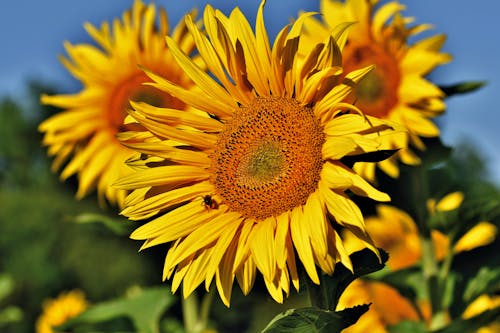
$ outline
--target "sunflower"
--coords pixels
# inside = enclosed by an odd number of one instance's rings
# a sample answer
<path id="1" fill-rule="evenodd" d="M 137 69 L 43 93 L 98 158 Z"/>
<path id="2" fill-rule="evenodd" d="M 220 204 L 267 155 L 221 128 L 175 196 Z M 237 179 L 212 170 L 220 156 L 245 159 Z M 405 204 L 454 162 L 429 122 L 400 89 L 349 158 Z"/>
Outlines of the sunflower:
<path id="1" fill-rule="evenodd" d="M 61 57 L 61 61 L 71 74 L 82 83 L 83 89 L 77 93 L 41 97 L 42 103 L 65 109 L 40 124 L 39 129 L 44 135 L 43 144 L 48 146 L 48 154 L 55 157 L 53 164 L 53 171 L 61 170 L 60 178 L 64 180 L 73 175 L 78 174 L 79 186 L 75 197 L 81 198 L 97 188 L 101 205 L 107 200 L 122 207 L 126 192 L 108 186 L 118 178 L 131 172 L 124 162 L 133 153 L 128 149 L 123 147 L 116 138 L 116 133 L 123 128 L 123 123 L 130 100 L 147 101 L 153 105 L 183 109 L 183 103 L 170 95 L 142 84 L 150 80 L 138 65 L 151 69 L 181 86 L 189 86 L 189 81 L 174 61 L 167 49 L 164 37 L 170 33 L 165 9 L 160 8 L 156 27 L 157 10 L 154 5 L 146 5 L 137 0 L 131 9 L 125 12 L 121 21 L 116 19 L 111 26 L 107 21 L 98 28 L 86 23 L 85 28 L 98 45 L 81 44 L 73 45 L 66 43 L 65 48 L 68 54 L 68 58 Z M 190 52 L 194 46 L 192 39 L 186 34 L 185 25 L 181 22 L 172 33 L 172 37 L 185 52 Z"/>
<path id="2" fill-rule="evenodd" d="M 395 1 L 388 2 L 375 11 L 378 0 L 347 0 L 343 2 L 336 0 L 321 0 L 322 22 L 312 17 L 305 21 L 306 36 L 314 45 L 340 23 L 348 21 L 353 23 L 343 54 L 343 68 L 348 72 L 372 64 L 376 68 L 363 78 L 354 90 L 352 96 L 356 105 L 368 115 L 397 122 L 407 128 L 408 134 L 404 144 L 404 148 L 390 158 L 376 163 L 360 163 L 356 165 L 357 170 L 372 182 L 375 178 L 376 165 L 384 172 L 394 178 L 399 176 L 398 161 L 415 166 L 421 162 L 412 149 L 425 150 L 425 145 L 421 138 L 437 137 L 440 133 L 438 128 L 430 119 L 444 112 L 445 106 L 443 100 L 444 94 L 440 89 L 425 78 L 434 68 L 451 60 L 450 55 L 439 52 L 445 40 L 445 35 L 437 35 L 423 39 L 413 44 L 409 44 L 408 39 L 428 29 L 429 25 L 408 25 L 414 19 L 401 16 L 404 6 Z"/>
<path id="3" fill-rule="evenodd" d="M 62 293 L 56 298 L 45 301 L 43 305 L 43 311 L 36 323 L 36 333 L 50 333 L 57 332 L 53 329 L 81 313 L 87 308 L 88 304 L 82 291 L 77 290 L 73 290 L 68 292 Z"/>
<path id="4" fill-rule="evenodd" d="M 343 163 L 342 159 L 383 149 L 393 136 L 405 135 L 379 119 L 363 116 L 355 106 L 341 102 L 351 91 L 351 87 L 369 71 L 370 67 L 344 74 L 341 65 L 341 41 L 345 39 L 346 30 L 344 26 L 320 43 L 304 62 L 296 57 L 303 22 L 310 14 L 304 14 L 280 31 L 271 48 L 263 19 L 264 0 L 258 10 L 254 32 L 242 12 L 236 7 L 228 17 L 208 5 L 205 9 L 203 19 L 206 32 L 202 32 L 190 17 L 186 17 L 186 24 L 195 41 L 198 52 L 209 72 L 203 70 L 179 48 L 173 39 L 167 38 L 169 49 L 179 64 L 196 85 L 198 91 L 186 89 L 155 73 L 147 71 L 155 86 L 194 108 L 197 112 L 181 112 L 174 108 L 159 108 L 143 103 L 132 103 L 131 117 L 155 136 L 142 139 L 144 133 L 131 131 L 119 134 L 124 144 L 138 152 L 135 158 L 128 162 L 139 170 L 115 183 L 118 188 L 132 190 L 122 214 L 134 220 L 156 217 L 132 233 L 131 238 L 145 241 L 142 249 L 165 243 L 172 243 L 165 258 L 163 279 L 172 278 L 172 288 L 175 292 L 182 282 L 184 298 L 204 281 L 207 291 L 214 279 L 222 300 L 228 307 L 235 277 L 245 295 L 249 292 L 259 270 L 271 296 L 280 303 L 290 290 L 290 284 L 299 289 L 298 260 L 314 283 L 319 283 L 318 269 L 330 275 L 337 261 L 352 269 L 352 265 L 334 224 L 350 229 L 367 247 L 378 253 L 365 229 L 362 214 L 347 192 L 382 201 L 390 200 L 388 195 L 377 190 Z"/>

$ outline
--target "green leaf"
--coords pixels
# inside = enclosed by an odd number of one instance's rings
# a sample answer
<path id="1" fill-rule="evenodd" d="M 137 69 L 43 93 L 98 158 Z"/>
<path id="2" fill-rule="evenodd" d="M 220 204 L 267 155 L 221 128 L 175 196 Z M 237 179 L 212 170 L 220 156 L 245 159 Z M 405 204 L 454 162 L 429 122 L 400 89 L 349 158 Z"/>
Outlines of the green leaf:
<path id="1" fill-rule="evenodd" d="M 416 333 L 428 333 L 427 328 L 425 323 L 424 322 L 414 321 L 402 321 L 396 325 L 388 327 L 388 329 L 389 333 L 409 333 L 407 332 Z"/>
<path id="2" fill-rule="evenodd" d="M 128 317 L 132 322 L 137 332 L 142 333 L 159 333 L 159 322 L 161 315 L 174 303 L 175 298 L 166 287 L 156 287 L 136 291 L 130 296 L 100 303 L 94 305 L 78 316 L 69 320 L 69 321 L 58 328 L 65 330 L 84 324 L 95 324 L 107 321 L 121 317 Z"/>
<path id="3" fill-rule="evenodd" d="M 454 333 L 475 332 L 482 327 L 486 326 L 496 320 L 500 317 L 500 307 L 490 310 L 484 312 L 474 317 L 467 319 L 457 319 L 452 322 L 446 327 L 436 331 L 433 331 L 433 333 Z"/>
<path id="4" fill-rule="evenodd" d="M 451 305 L 453 303 L 454 293 L 456 288 L 458 277 L 457 273 L 452 272 L 448 272 L 444 281 L 442 281 L 443 286 L 443 290 L 441 303 L 443 308 L 448 309 Z"/>
<path id="5" fill-rule="evenodd" d="M 8 306 L 0 311 L 0 327 L 14 322 L 18 322 L 22 320 L 23 318 L 23 313 L 21 309 L 15 306 Z"/>
<path id="6" fill-rule="evenodd" d="M 446 86 L 441 86 L 440 88 L 445 94 L 448 97 L 455 95 L 469 93 L 475 91 L 484 86 L 487 82 L 485 81 L 465 81 L 467 82 L 463 82 L 452 85 Z"/>
<path id="7" fill-rule="evenodd" d="M 1 274 L 3 275 L 0 275 L 0 301 L 1 301 L 11 294 L 14 288 L 14 283 L 13 279 L 9 276 L 5 274 Z"/>
<path id="8" fill-rule="evenodd" d="M 470 280 L 469 281 L 466 287 L 463 295 L 463 299 L 465 303 L 470 303 L 479 296 L 483 294 L 488 294 L 500 290 L 500 267 L 491 268 L 489 267 L 482 267 L 477 274 L 477 275 Z"/>
<path id="9" fill-rule="evenodd" d="M 118 235 L 129 235 L 132 230 L 130 223 L 127 219 L 121 218 L 112 218 L 108 216 L 100 214 L 90 213 L 85 213 L 77 216 L 72 219 L 74 223 L 84 224 L 97 223 L 101 224 L 114 233 Z"/>
<path id="10" fill-rule="evenodd" d="M 323 294 L 327 297 L 325 307 L 330 310 L 335 310 L 341 295 L 351 282 L 358 278 L 380 270 L 384 268 L 385 263 L 388 259 L 388 254 L 383 250 L 379 248 L 381 260 L 369 249 L 364 249 L 354 253 L 350 256 L 353 266 L 354 274 L 341 263 L 336 264 L 334 272 L 332 276 L 322 275 L 322 280 L 319 286 L 325 290 Z"/>
<path id="11" fill-rule="evenodd" d="M 360 316 L 370 309 L 366 304 L 336 312 L 314 308 L 291 309 L 284 312 L 275 317 L 261 333 L 308 333 L 312 332 L 321 333 L 335 333 L 340 332 L 344 329 L 356 323 Z"/>

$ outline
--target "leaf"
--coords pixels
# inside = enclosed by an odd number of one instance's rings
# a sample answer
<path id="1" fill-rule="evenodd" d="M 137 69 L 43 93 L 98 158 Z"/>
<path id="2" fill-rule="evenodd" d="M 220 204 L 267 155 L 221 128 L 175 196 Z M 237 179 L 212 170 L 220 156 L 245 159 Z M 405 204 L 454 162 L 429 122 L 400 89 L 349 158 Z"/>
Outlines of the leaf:
<path id="1" fill-rule="evenodd" d="M 326 289 L 324 294 L 329 298 L 326 301 L 326 307 L 331 310 L 335 310 L 341 295 L 351 282 L 358 278 L 380 270 L 384 267 L 385 263 L 388 259 L 388 255 L 384 250 L 380 249 L 381 262 L 378 258 L 370 249 L 363 249 L 350 255 L 354 270 L 354 274 L 341 263 L 336 264 L 334 272 L 332 276 L 324 275 L 322 277 L 321 286 Z"/>
<path id="2" fill-rule="evenodd" d="M 304 308 L 288 310 L 276 316 L 261 333 L 308 333 L 312 332 L 321 333 L 337 333 L 357 322 L 360 316 L 370 309 L 368 304 L 357 306 L 336 312 L 314 308 Z"/>
<path id="3" fill-rule="evenodd" d="M 388 327 L 388 332 L 391 333 L 409 333 L 407 332 L 416 333 L 428 333 L 427 328 L 425 323 L 424 322 L 416 321 L 403 321 L 393 326 Z"/>
<path id="4" fill-rule="evenodd" d="M 23 313 L 21 309 L 15 306 L 8 306 L 0 311 L 0 327 L 12 323 L 21 321 L 23 318 Z"/>
<path id="5" fill-rule="evenodd" d="M 136 291 L 133 295 L 126 297 L 96 304 L 78 316 L 70 320 L 58 328 L 65 330 L 75 327 L 82 324 L 95 324 L 121 317 L 129 317 L 138 333 L 159 333 L 159 321 L 161 316 L 169 307 L 173 305 L 175 298 L 166 287 L 155 287 Z"/>
<path id="6" fill-rule="evenodd" d="M 84 224 L 97 223 L 101 224 L 114 233 L 118 235 L 128 235 L 133 231 L 128 220 L 123 218 L 124 219 L 118 218 L 112 218 L 108 216 L 100 214 L 90 213 L 85 213 L 77 216 L 72 219 L 74 223 Z"/>
<path id="7" fill-rule="evenodd" d="M 14 283 L 13 279 L 9 276 L 5 274 L 1 274 L 3 275 L 0 275 L 0 301 L 1 301 L 9 295 L 11 294 L 14 288 Z"/>
<path id="8" fill-rule="evenodd" d="M 440 86 L 440 88 L 445 94 L 448 97 L 455 95 L 469 93 L 477 90 L 484 86 L 488 82 L 484 81 L 466 81 L 464 82 L 463 82 L 447 86 Z"/>
<path id="9" fill-rule="evenodd" d="M 486 326 L 496 320 L 500 317 L 500 306 L 491 310 L 485 311 L 478 315 L 468 319 L 457 319 L 452 322 L 444 328 L 432 332 L 434 333 L 454 333 L 475 332 L 482 327 Z"/>
<path id="10" fill-rule="evenodd" d="M 469 281 L 466 287 L 463 295 L 463 299 L 465 303 L 470 303 L 479 296 L 483 294 L 488 294 L 500 290 L 500 267 L 491 268 L 487 267 L 482 267 L 477 274 L 477 275 L 470 280 Z"/>

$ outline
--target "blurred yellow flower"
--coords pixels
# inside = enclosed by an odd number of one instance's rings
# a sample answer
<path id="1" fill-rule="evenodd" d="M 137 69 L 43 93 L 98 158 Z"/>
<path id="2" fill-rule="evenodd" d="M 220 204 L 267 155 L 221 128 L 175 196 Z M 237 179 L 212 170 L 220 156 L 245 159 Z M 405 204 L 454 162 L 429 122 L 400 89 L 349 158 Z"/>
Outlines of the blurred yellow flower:
<path id="1" fill-rule="evenodd" d="M 258 11 L 254 32 L 239 8 L 234 9 L 228 17 L 207 5 L 204 14 L 205 33 L 187 16 L 186 24 L 195 41 L 199 53 L 210 73 L 203 72 L 177 45 L 176 41 L 166 38 L 170 50 L 181 67 L 197 85 L 197 92 L 187 90 L 154 73 L 149 72 L 157 87 L 194 108 L 199 112 L 182 113 L 174 109 L 159 108 L 143 103 L 133 103 L 132 117 L 155 136 L 155 140 L 142 140 L 136 131 L 119 134 L 126 145 L 142 154 L 130 164 L 140 168 L 136 173 L 120 180 L 115 186 L 132 191 L 122 213 L 134 220 L 160 216 L 136 230 L 131 237 L 145 242 L 142 248 L 173 242 L 166 256 L 163 279 L 173 277 L 172 286 L 174 292 L 183 282 L 183 293 L 186 298 L 203 281 L 207 290 L 214 279 L 223 302 L 228 306 L 235 276 L 245 295 L 252 289 L 257 270 L 261 272 L 270 295 L 280 303 L 289 292 L 291 283 L 298 289 L 296 254 L 312 282 L 319 283 L 318 270 L 331 274 L 337 261 L 352 269 L 352 265 L 332 221 L 350 230 L 367 246 L 376 252 L 365 229 L 361 211 L 345 191 L 387 202 L 388 196 L 373 187 L 340 161 L 342 157 L 376 151 L 383 148 L 387 137 L 407 134 L 391 130 L 399 126 L 364 116 L 353 106 L 342 102 L 352 89 L 352 84 L 360 80 L 371 68 L 363 68 L 346 74 L 341 70 L 340 47 L 333 37 L 326 43 L 317 43 L 317 53 L 311 53 L 304 64 L 296 56 L 302 24 L 309 13 L 302 15 L 292 24 L 281 30 L 271 48 L 263 20 L 263 0 Z"/>
<path id="2" fill-rule="evenodd" d="M 410 150 L 410 145 L 424 151 L 425 146 L 420 137 L 439 137 L 439 128 L 429 119 L 445 111 L 444 94 L 440 89 L 425 78 L 434 68 L 451 60 L 450 56 L 439 51 L 445 40 L 445 35 L 436 35 L 409 45 L 408 39 L 429 28 L 429 25 L 408 25 L 414 19 L 401 16 L 404 6 L 395 1 L 388 2 L 376 9 L 377 0 L 348 0 L 344 2 L 336 0 L 321 0 L 322 22 L 315 18 L 309 18 L 305 23 L 308 39 L 313 43 L 320 41 L 335 31 L 336 26 L 350 22 L 348 39 L 342 57 L 344 70 L 348 72 L 374 63 L 375 69 L 362 79 L 352 94 L 356 105 L 368 115 L 391 120 L 401 124 L 408 129 L 408 135 L 404 141 L 405 148 L 389 159 L 376 163 L 359 163 L 354 167 L 370 180 L 374 180 L 376 164 L 391 177 L 399 177 L 398 160 L 411 165 L 419 164 L 419 158 Z M 308 45 L 307 50 L 312 48 Z"/>
<path id="3" fill-rule="evenodd" d="M 76 197 L 80 199 L 97 187 L 100 203 L 110 202 L 122 206 L 126 192 L 108 186 L 120 177 L 130 173 L 130 168 L 123 163 L 133 153 L 121 145 L 115 136 L 118 131 L 128 127 L 123 125 L 129 104 L 129 100 L 146 101 L 157 106 L 183 109 L 183 103 L 169 94 L 144 85 L 144 82 L 151 81 L 138 65 L 151 69 L 179 85 L 187 86 L 189 81 L 169 54 L 165 41 L 165 36 L 170 33 L 166 13 L 163 8 L 156 9 L 153 4 L 146 6 L 140 0 L 136 0 L 131 10 L 125 12 L 121 21 L 116 18 L 112 25 L 105 21 L 99 29 L 88 23 L 84 27 L 98 45 L 64 43 L 69 58 L 61 57 L 61 61 L 71 74 L 82 83 L 83 89 L 77 93 L 41 97 L 42 103 L 64 109 L 64 111 L 54 115 L 40 124 L 39 129 L 44 135 L 43 144 L 48 146 L 48 154 L 55 157 L 53 164 L 53 171 L 63 169 L 59 177 L 63 180 L 75 174 L 78 174 L 79 186 Z M 194 44 L 186 33 L 185 26 L 181 22 L 172 33 L 172 38 L 177 41 L 185 52 L 190 52 Z M 159 14 L 159 21 L 154 20 Z"/>
<path id="4" fill-rule="evenodd" d="M 348 287 L 339 304 L 344 307 L 348 307 L 363 303 L 372 303 L 370 310 L 356 324 L 345 331 L 349 333 L 364 332 L 387 332 L 387 326 L 396 324 L 403 320 L 419 320 L 414 307 L 391 287 L 379 282 L 361 280 L 357 280 Z M 410 267 L 420 261 L 422 253 L 418 228 L 411 216 L 396 207 L 379 204 L 377 208 L 377 216 L 366 217 L 366 229 L 376 245 L 389 253 L 388 267 L 393 271 Z M 431 235 L 437 260 L 442 260 L 451 250 L 455 253 L 466 251 L 489 244 L 494 241 L 498 229 L 491 223 L 482 221 L 469 230 L 454 244 L 452 250 L 449 238 L 437 230 L 432 230 Z M 464 198 L 463 193 L 455 192 L 444 196 L 441 200 L 429 199 L 428 206 L 430 214 L 458 209 Z M 463 318 L 470 318 L 486 310 L 500 305 L 500 297 L 481 296 L 464 311 Z M 365 247 L 347 231 L 344 236 L 344 243 L 349 253 L 360 250 Z M 430 319 L 430 304 L 422 300 L 417 305 L 425 321 Z M 499 323 L 494 323 L 486 327 L 481 328 L 478 333 L 496 332 Z"/>
<path id="5" fill-rule="evenodd" d="M 417 226 L 411 216 L 396 207 L 381 204 L 376 207 L 377 215 L 365 218 L 367 232 L 372 238 L 376 246 L 382 248 L 389 253 L 388 267 L 394 270 L 402 269 L 416 264 L 421 259 L 421 245 Z M 491 222 L 481 221 L 463 235 L 453 246 L 454 253 L 470 250 L 493 242 L 497 233 L 497 229 Z M 455 192 L 445 196 L 437 202 L 433 199 L 429 200 L 428 206 L 430 215 L 437 211 L 446 211 L 457 209 L 463 201 L 463 193 Z M 447 236 L 436 230 L 431 230 L 431 236 L 433 240 L 436 258 L 441 261 L 450 250 L 450 241 Z M 362 249 L 365 246 L 347 231 L 344 237 L 347 250 L 351 253 Z"/>
<path id="6" fill-rule="evenodd" d="M 36 323 L 36 333 L 55 333 L 54 327 L 61 325 L 67 321 L 83 312 L 87 308 L 88 304 L 82 291 L 78 290 L 73 290 L 68 292 L 62 293 L 56 298 L 45 301 L 43 305 L 43 311 Z"/>
<path id="7" fill-rule="evenodd" d="M 394 325 L 404 320 L 419 320 L 418 315 L 411 303 L 405 298 L 395 289 L 383 283 L 358 279 L 351 283 L 342 295 L 336 310 L 341 310 L 361 304 L 367 304 L 372 303 L 367 313 L 363 314 L 355 324 L 342 331 L 344 333 L 356 333 L 361 332 L 380 333 L 384 333 L 388 332 L 386 327 L 390 325 Z"/>

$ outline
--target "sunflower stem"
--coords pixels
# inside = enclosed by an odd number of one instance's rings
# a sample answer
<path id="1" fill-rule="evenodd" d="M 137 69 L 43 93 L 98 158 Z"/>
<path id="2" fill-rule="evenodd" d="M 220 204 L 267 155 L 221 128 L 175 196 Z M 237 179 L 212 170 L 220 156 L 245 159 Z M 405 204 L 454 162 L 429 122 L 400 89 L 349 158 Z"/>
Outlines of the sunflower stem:
<path id="1" fill-rule="evenodd" d="M 209 317 L 211 305 L 213 300 L 214 290 L 214 288 L 211 288 L 208 293 L 205 294 L 202 300 L 201 306 L 200 309 L 200 318 L 199 320 L 200 332 L 203 332 L 206 328 L 208 324 Z"/>
<path id="2" fill-rule="evenodd" d="M 309 299 L 312 306 L 322 309 L 327 309 L 324 295 L 324 291 L 321 285 L 317 285 L 309 279 L 306 279 L 307 288 L 309 296 Z"/>
<path id="3" fill-rule="evenodd" d="M 327 309 L 327 303 L 326 298 L 325 291 L 321 282 L 319 285 L 314 283 L 309 277 L 302 265 L 299 265 L 298 270 L 302 281 L 305 281 L 306 286 L 308 293 L 309 299 L 311 306 L 316 307 L 322 309 Z M 321 275 L 319 279 L 321 280 Z"/>
<path id="4" fill-rule="evenodd" d="M 213 289 L 202 298 L 200 307 L 199 304 L 197 295 L 194 291 L 191 295 L 184 299 L 182 299 L 182 305 L 185 333 L 200 333 L 204 331 L 207 327 L 209 318 L 210 308 L 212 303 L 213 297 Z"/>
<path id="5" fill-rule="evenodd" d="M 197 333 L 196 329 L 198 321 L 198 300 L 197 296 L 195 292 L 194 292 L 186 298 L 181 297 L 182 301 L 182 307 L 184 326 L 186 333 Z"/>

